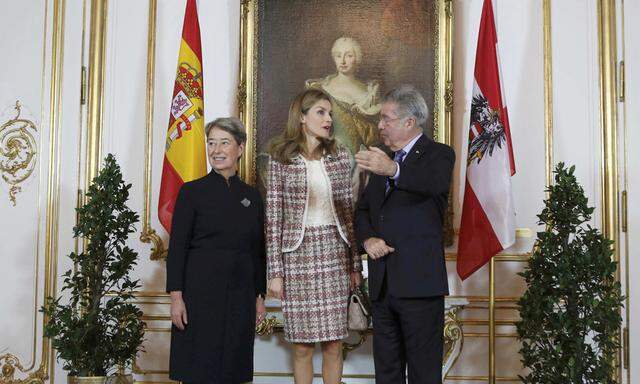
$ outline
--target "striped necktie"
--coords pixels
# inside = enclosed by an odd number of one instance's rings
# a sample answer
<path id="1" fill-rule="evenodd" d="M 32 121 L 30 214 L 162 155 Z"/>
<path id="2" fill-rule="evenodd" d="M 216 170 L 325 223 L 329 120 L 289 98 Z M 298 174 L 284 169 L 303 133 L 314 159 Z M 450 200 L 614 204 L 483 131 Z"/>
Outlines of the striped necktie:
<path id="1" fill-rule="evenodd" d="M 401 165 L 403 161 L 406 154 L 406 152 L 402 149 L 394 153 L 394 161 L 400 165 Z M 394 181 L 392 177 L 387 177 L 386 182 L 386 187 L 385 192 L 388 193 L 390 189 L 390 188 L 395 187 L 395 179 Z"/>

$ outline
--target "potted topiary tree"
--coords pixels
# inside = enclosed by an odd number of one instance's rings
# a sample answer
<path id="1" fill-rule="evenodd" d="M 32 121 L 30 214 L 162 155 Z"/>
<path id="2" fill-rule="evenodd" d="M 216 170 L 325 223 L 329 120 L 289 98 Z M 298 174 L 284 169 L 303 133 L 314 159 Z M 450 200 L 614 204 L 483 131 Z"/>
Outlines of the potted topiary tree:
<path id="1" fill-rule="evenodd" d="M 521 352 L 523 365 L 529 369 L 529 374 L 520 377 L 523 383 L 615 383 L 616 355 L 619 344 L 620 312 L 623 300 L 619 283 L 616 278 L 617 263 L 613 260 L 612 242 L 586 223 L 591 219 L 594 208 L 588 206 L 588 201 L 574 174 L 574 167 L 567 168 L 560 162 L 555 169 L 555 184 L 547 189 L 549 196 L 545 202 L 545 207 L 538 216 L 540 224 L 545 226 L 545 232 L 539 232 L 537 242 L 527 267 L 520 275 L 524 276 L 528 289 L 518 302 L 521 320 L 517 324 L 517 331 L 522 344 Z"/>
<path id="2" fill-rule="evenodd" d="M 128 236 L 134 232 L 134 225 L 138 220 L 138 215 L 126 206 L 131 184 L 125 184 L 119 167 L 113 155 L 109 154 L 104 161 L 104 166 L 92 182 L 86 194 L 87 202 L 77 210 L 78 222 L 74 229 L 74 237 L 87 240 L 83 251 L 79 253 L 72 252 L 69 256 L 75 267 L 64 273 L 63 296 L 56 298 L 49 298 L 42 309 L 47 319 L 43 334 L 50 338 L 59 358 L 64 361 L 64 369 L 69 372 L 69 383 L 88 382 L 123 381 L 122 370 L 130 366 L 137 352 L 141 350 L 144 332 L 144 324 L 141 319 L 142 311 L 132 303 L 133 293 L 140 285 L 138 280 L 133 280 L 129 274 L 136 263 L 137 253 L 125 245 Z"/>

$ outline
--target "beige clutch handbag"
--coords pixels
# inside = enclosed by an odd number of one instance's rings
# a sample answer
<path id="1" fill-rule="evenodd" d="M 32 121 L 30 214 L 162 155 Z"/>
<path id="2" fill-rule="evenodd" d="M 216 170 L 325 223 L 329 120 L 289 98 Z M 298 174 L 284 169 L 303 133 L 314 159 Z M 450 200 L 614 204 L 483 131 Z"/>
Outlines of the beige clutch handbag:
<path id="1" fill-rule="evenodd" d="M 352 291 L 349 299 L 348 310 L 348 329 L 355 331 L 364 331 L 368 329 L 371 317 L 371 307 L 368 298 L 362 288 L 363 287 L 358 287 Z"/>

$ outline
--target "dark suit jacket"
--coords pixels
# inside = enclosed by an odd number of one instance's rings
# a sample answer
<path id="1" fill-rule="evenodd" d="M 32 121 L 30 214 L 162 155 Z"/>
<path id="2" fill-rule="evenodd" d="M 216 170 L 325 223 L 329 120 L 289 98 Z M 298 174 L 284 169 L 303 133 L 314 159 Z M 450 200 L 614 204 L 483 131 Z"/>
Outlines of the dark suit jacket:
<path id="1" fill-rule="evenodd" d="M 362 245 L 369 237 L 379 237 L 396 250 L 392 253 L 377 260 L 368 259 L 370 297 L 374 300 L 378 299 L 386 273 L 388 293 L 393 296 L 406 298 L 448 295 L 448 283 L 444 256 L 443 227 L 453 167 L 455 160 L 455 153 L 449 146 L 435 142 L 423 135 L 414 145 L 400 166 L 400 174 L 394 188 L 385 193 L 386 176 L 372 175 L 368 184 L 360 198 L 356 215 L 356 231 L 358 243 Z"/>

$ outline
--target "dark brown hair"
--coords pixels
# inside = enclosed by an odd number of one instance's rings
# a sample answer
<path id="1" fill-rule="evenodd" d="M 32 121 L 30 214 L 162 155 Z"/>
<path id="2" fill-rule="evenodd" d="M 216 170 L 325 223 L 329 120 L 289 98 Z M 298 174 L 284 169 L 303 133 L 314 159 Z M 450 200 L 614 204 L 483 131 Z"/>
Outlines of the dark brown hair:
<path id="1" fill-rule="evenodd" d="M 311 107 L 321 100 L 331 101 L 330 97 L 322 90 L 313 88 L 305 90 L 296 96 L 290 106 L 287 125 L 282 133 L 273 138 L 269 145 L 268 151 L 274 160 L 284 164 L 289 164 L 292 158 L 299 154 L 310 156 L 314 154 L 306 154 L 306 137 L 302 128 L 302 124 L 301 120 L 302 116 L 308 112 Z M 337 143 L 333 136 L 327 139 L 320 139 L 320 144 L 317 149 L 318 153 L 335 155 L 337 151 Z"/>

